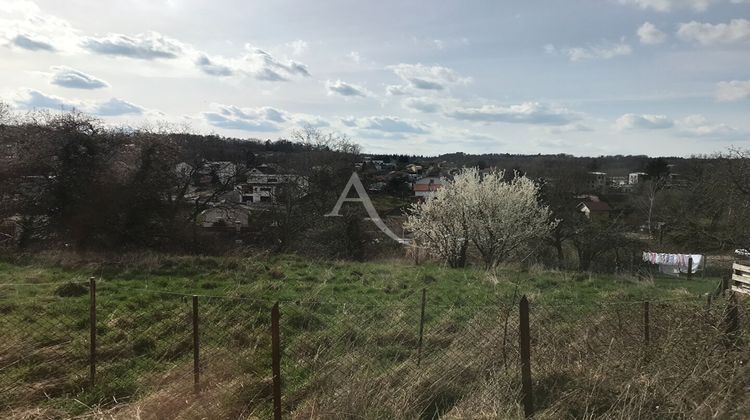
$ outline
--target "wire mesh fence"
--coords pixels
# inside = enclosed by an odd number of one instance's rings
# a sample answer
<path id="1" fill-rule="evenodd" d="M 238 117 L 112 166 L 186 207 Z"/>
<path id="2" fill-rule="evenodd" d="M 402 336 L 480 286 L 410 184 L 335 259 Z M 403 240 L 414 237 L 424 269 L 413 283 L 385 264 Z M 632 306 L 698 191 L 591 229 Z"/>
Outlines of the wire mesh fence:
<path id="1" fill-rule="evenodd" d="M 89 320 L 88 302 L 86 298 L 75 297 L 70 300 L 65 297 L 88 292 L 83 283 L 69 283 L 63 288 L 54 288 L 51 293 L 37 296 L 38 285 L 24 285 L 0 286 L 0 331 L 2 335 L 0 342 L 0 406 L 23 406 L 48 398 L 59 398 L 73 395 L 85 386 L 88 376 L 88 358 Z M 27 296 L 35 296 L 31 302 L 22 304 Z M 52 285 L 42 285 L 48 289 Z"/>
<path id="2" fill-rule="evenodd" d="M 196 296 L 150 289 L 130 289 L 103 280 L 92 294 L 90 282 L 43 285 L 0 285 L 0 412 L 5 417 L 17 416 L 30 407 L 47 407 L 60 416 L 78 415 L 94 409 L 107 411 L 116 417 L 269 418 L 281 413 L 296 418 L 435 418 L 522 417 L 531 410 L 561 417 L 612 416 L 622 412 L 632 416 L 665 417 L 716 413 L 730 396 L 746 360 L 750 323 L 750 307 L 737 298 L 555 304 L 530 299 L 527 324 L 520 315 L 519 296 L 492 296 L 477 302 L 431 301 L 429 290 L 408 294 L 393 304 L 368 304 L 305 299 L 279 302 L 279 348 L 274 357 L 272 303 L 239 296 Z M 529 351 L 525 357 L 520 345 L 524 333 L 528 335 Z M 530 367 L 528 389 L 521 376 L 525 362 Z M 521 404 L 529 394 L 533 408 Z"/>

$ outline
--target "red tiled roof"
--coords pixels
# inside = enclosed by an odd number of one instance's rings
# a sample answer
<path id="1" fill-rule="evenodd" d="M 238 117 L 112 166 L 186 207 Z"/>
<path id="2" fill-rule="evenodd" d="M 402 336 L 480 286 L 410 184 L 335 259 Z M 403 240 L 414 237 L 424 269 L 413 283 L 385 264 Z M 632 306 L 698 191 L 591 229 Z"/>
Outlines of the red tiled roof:
<path id="1" fill-rule="evenodd" d="M 581 205 L 585 205 L 590 211 L 595 212 L 606 212 L 611 211 L 611 210 L 610 206 L 606 203 L 602 201 L 585 201 L 580 204 Z"/>
<path id="2" fill-rule="evenodd" d="M 443 185 L 438 183 L 422 184 L 416 183 L 414 185 L 414 191 L 419 192 L 435 191 Z"/>

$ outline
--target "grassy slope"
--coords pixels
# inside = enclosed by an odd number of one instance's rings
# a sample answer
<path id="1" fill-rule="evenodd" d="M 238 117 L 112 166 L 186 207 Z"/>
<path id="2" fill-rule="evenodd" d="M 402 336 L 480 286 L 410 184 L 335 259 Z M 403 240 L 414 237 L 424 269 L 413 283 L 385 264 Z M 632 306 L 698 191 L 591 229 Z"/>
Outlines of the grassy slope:
<path id="1" fill-rule="evenodd" d="M 0 263 L 0 284 L 84 281 L 92 274 L 114 288 L 119 287 L 170 291 L 189 294 L 245 297 L 267 301 L 308 299 L 312 297 L 325 301 L 382 304 L 403 299 L 427 287 L 431 301 L 445 303 L 484 302 L 487 296 L 508 295 L 516 290 L 544 302 L 567 302 L 583 304 L 602 299 L 637 300 L 698 296 L 714 289 L 720 279 L 698 277 L 689 281 L 683 278 L 660 277 L 653 283 L 636 281 L 633 277 L 596 274 L 591 275 L 553 271 L 521 271 L 510 269 L 501 269 L 492 274 L 476 268 L 452 269 L 432 264 L 416 266 L 398 261 L 368 263 L 346 262 L 317 262 L 289 256 L 264 259 L 168 257 L 159 258 L 155 264 L 86 269 L 82 268 L 71 269 L 37 264 Z"/>
<path id="2" fill-rule="evenodd" d="M 535 303 L 592 305 L 599 301 L 650 300 L 696 297 L 714 289 L 719 279 L 658 279 L 653 283 L 636 282 L 625 277 L 537 271 L 500 270 L 491 274 L 472 268 L 456 270 L 429 264 L 416 266 L 397 261 L 372 263 L 316 262 L 290 256 L 266 258 L 207 258 L 150 256 L 115 266 L 87 266 L 66 269 L 54 264 L 0 262 L 0 284 L 28 284 L 54 282 L 85 281 L 91 274 L 99 277 L 99 329 L 101 354 L 100 383 L 95 389 L 85 390 L 86 368 L 87 296 L 64 298 L 55 296 L 56 285 L 0 287 L 0 316 L 16 345 L 64 350 L 65 354 L 50 365 L 48 355 L 38 355 L 37 363 L 21 364 L 0 374 L 10 383 L 43 383 L 52 399 L 41 399 L 31 394 L 17 394 L 4 404 L 17 405 L 22 395 L 28 397 L 28 406 L 51 408 L 56 413 L 81 413 L 98 404 L 111 405 L 113 395 L 125 401 L 134 394 L 143 395 L 143 379 L 156 372 L 188 367 L 191 353 L 189 334 L 183 334 L 190 310 L 184 297 L 151 293 L 157 291 L 242 298 L 247 301 L 211 301 L 204 307 L 206 324 L 220 326 L 220 331 L 208 331 L 207 351 L 220 351 L 235 346 L 242 361 L 242 374 L 266 377 L 267 309 L 272 301 L 281 300 L 285 320 L 283 333 L 289 354 L 302 361 L 320 356 L 320 348 L 340 346 L 341 337 L 356 333 L 364 337 L 358 346 L 341 347 L 335 357 L 377 344 L 371 355 L 381 369 L 413 356 L 414 330 L 421 288 L 428 289 L 428 330 L 439 330 L 459 318 L 468 323 L 481 309 L 526 293 Z M 286 394 L 290 405 L 304 411 L 316 385 L 324 382 L 315 372 L 321 367 L 285 358 Z M 266 397 L 263 383 L 254 385 L 221 397 L 226 405 L 243 404 L 249 399 Z M 373 317 L 369 324 L 353 323 L 354 332 L 347 330 L 353 306 L 358 314 Z M 258 404 L 254 412 L 262 417 L 267 415 L 268 404 Z M 232 411 L 219 414 L 233 417 L 241 413 Z M 332 302 L 330 309 L 314 302 Z M 60 337 L 73 339 L 60 346 Z M 162 382 L 151 389 L 169 386 Z M 32 339 L 23 338 L 30 330 Z M 435 347 L 441 342 L 436 334 Z"/>

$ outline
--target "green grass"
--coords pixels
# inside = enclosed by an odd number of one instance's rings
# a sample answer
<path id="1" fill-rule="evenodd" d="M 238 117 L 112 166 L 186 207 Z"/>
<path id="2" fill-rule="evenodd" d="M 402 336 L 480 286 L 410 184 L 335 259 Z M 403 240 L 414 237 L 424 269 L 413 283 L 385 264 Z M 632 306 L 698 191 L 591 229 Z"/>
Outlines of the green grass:
<path id="1" fill-rule="evenodd" d="M 263 418 L 271 407 L 267 402 L 269 307 L 276 301 L 282 301 L 282 333 L 285 349 L 284 366 L 286 409 L 303 411 L 322 386 L 341 386 L 339 377 L 323 371 L 334 366 L 338 374 L 371 369 L 380 382 L 386 380 L 382 372 L 392 372 L 415 356 L 421 289 L 427 289 L 425 358 L 439 357 L 470 324 L 489 309 L 511 308 L 513 300 L 526 293 L 534 305 L 575 304 L 579 310 L 591 310 L 602 302 L 683 299 L 697 299 L 716 288 L 718 278 L 675 279 L 662 277 L 649 284 L 625 276 L 577 274 L 557 271 L 501 269 L 491 273 L 476 268 L 452 269 L 433 264 L 416 266 L 399 261 L 367 262 L 312 261 L 293 256 L 231 258 L 150 256 L 112 263 L 59 265 L 31 259 L 0 262 L 0 321 L 7 340 L 4 348 L 0 343 L 0 358 L 31 354 L 30 358 L 0 371 L 0 388 L 15 384 L 15 389 L 0 400 L 0 410 L 39 407 L 68 415 L 84 413 L 95 407 L 108 407 L 148 398 L 154 392 L 177 383 L 190 390 L 192 351 L 190 328 L 190 299 L 184 295 L 200 295 L 203 352 L 208 374 L 219 371 L 219 361 L 226 362 L 230 376 L 248 375 L 248 384 L 222 397 L 224 406 L 249 406 Z M 87 385 L 88 295 L 64 283 L 85 282 L 92 275 L 97 278 L 99 378 L 94 388 Z M 445 390 L 451 397 L 441 398 L 455 405 L 454 390 Z M 224 411 L 221 416 L 237 416 L 238 412 Z"/>

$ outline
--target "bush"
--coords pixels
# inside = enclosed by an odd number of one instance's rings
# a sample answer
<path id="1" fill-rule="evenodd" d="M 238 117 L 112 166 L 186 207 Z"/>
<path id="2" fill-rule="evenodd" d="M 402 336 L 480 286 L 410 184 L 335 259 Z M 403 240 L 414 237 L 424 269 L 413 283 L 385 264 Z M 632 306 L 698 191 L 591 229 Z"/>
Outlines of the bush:
<path id="1" fill-rule="evenodd" d="M 89 288 L 81 283 L 77 283 L 69 282 L 57 288 L 54 293 L 56 296 L 63 297 L 76 297 L 83 296 L 89 293 Z"/>

